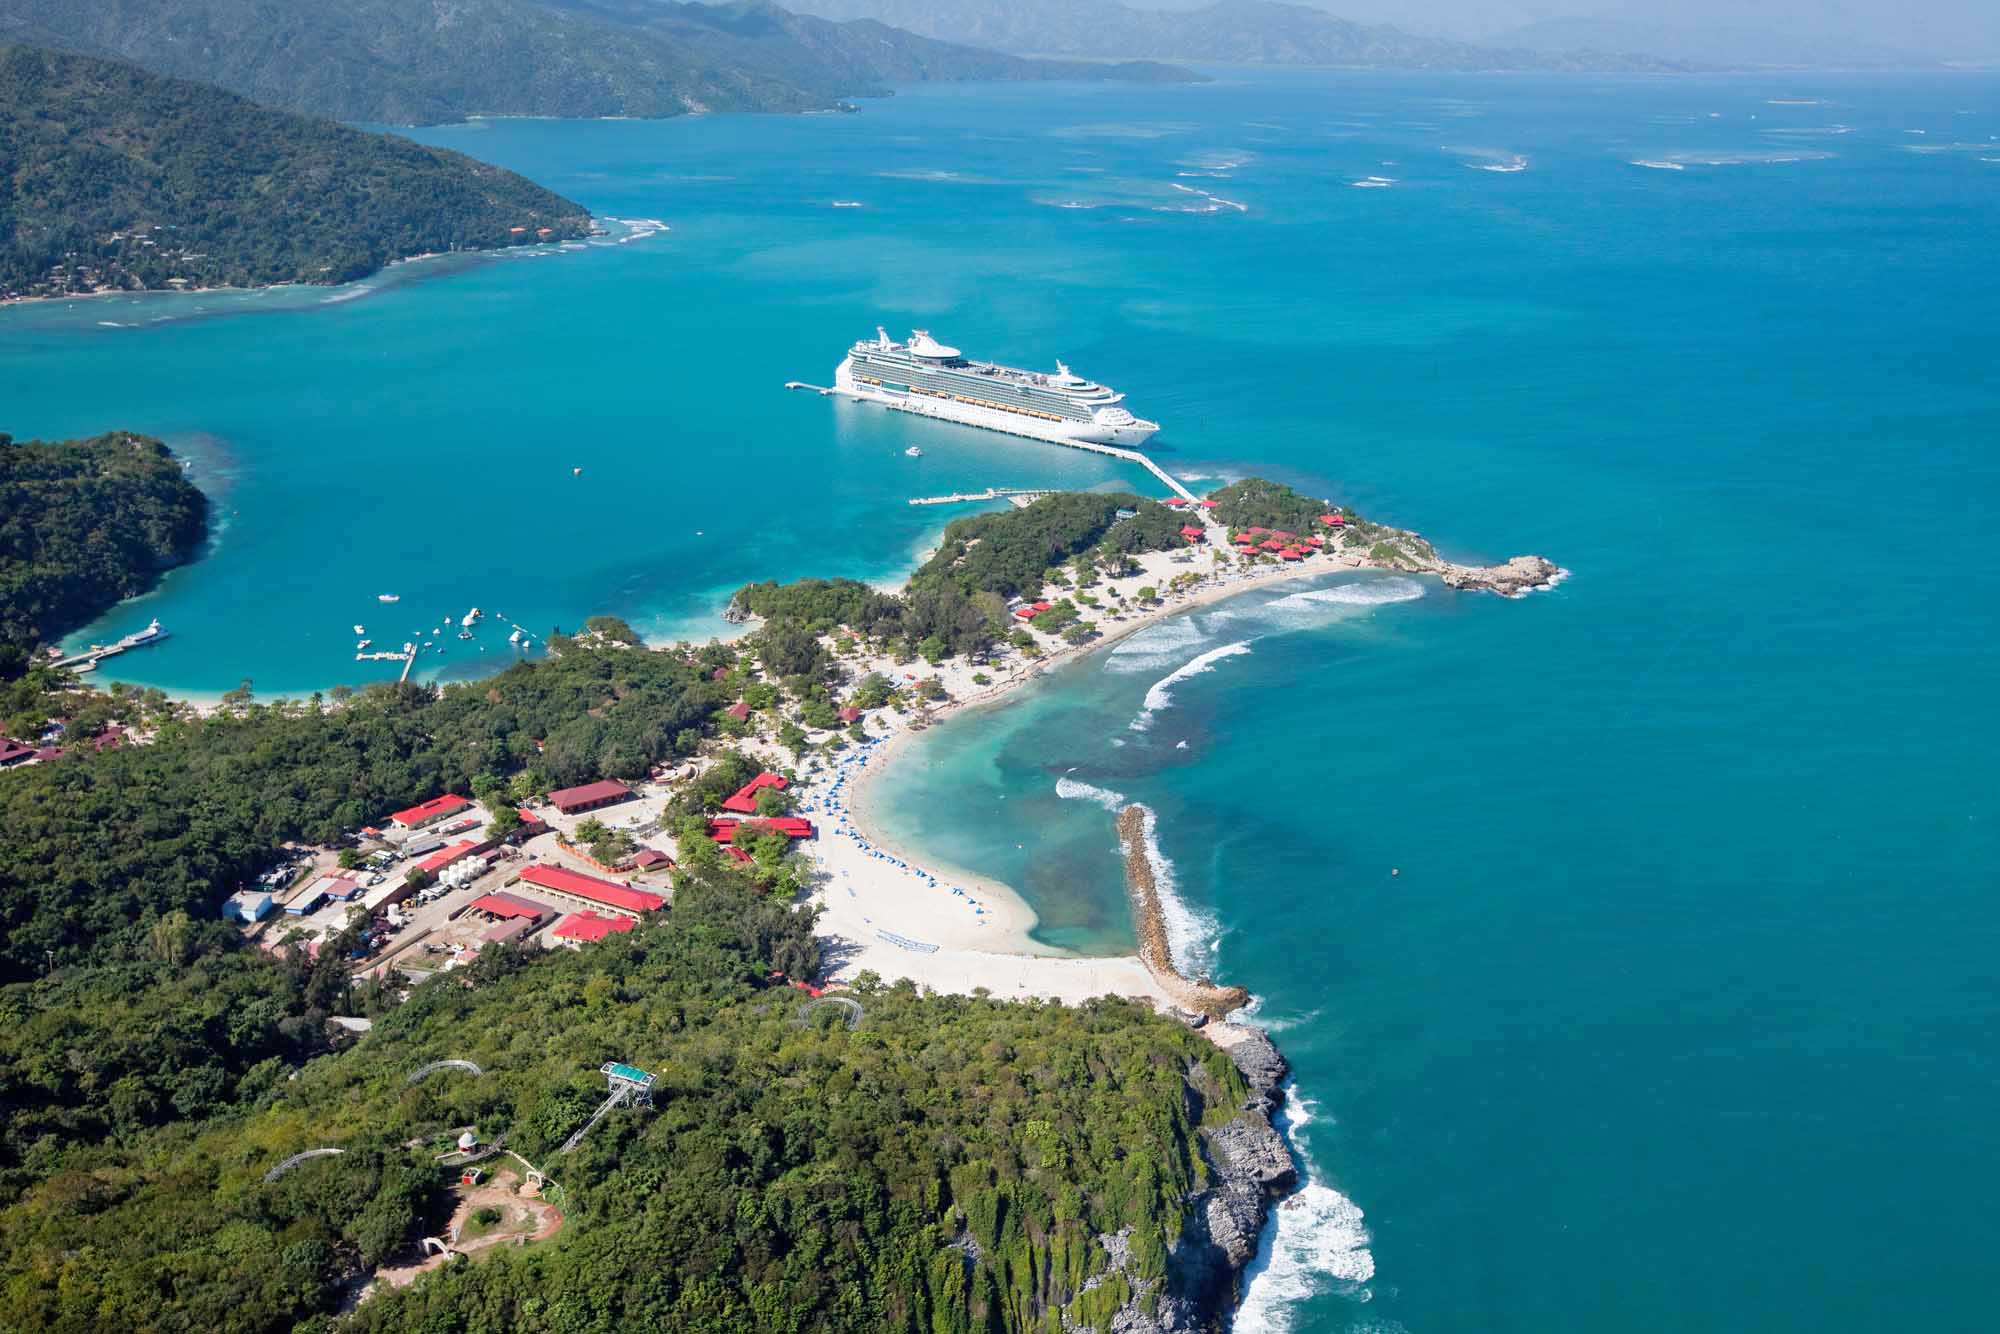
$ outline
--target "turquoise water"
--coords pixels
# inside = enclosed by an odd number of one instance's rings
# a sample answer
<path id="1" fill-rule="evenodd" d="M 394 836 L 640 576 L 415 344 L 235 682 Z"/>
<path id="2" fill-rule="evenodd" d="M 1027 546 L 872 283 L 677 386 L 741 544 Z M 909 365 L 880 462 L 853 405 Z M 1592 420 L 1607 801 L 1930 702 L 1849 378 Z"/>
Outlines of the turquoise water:
<path id="1" fill-rule="evenodd" d="M 941 517 L 905 497 L 985 483 L 1140 483 L 1090 460 L 779 391 L 784 379 L 823 381 L 844 343 L 884 321 L 1019 362 L 1070 361 L 1167 423 L 1160 458 L 1178 473 L 1283 475 L 1423 532 L 1460 559 L 1541 551 L 1575 572 L 1559 589 L 1516 602 L 1341 575 L 1240 599 L 1070 668 L 1030 699 L 934 731 L 874 803 L 932 854 L 1021 884 L 1057 942 L 1102 951 L 1128 943 L 1109 817 L 1086 787 L 1152 804 L 1196 959 L 1252 989 L 1294 1063 L 1311 1186 L 1284 1218 L 1240 1330 L 1987 1329 L 2000 1078 L 1996 1073 L 1996 584 L 1982 522 L 2000 499 L 1993 220 L 2000 212 L 2000 85 L 1993 78 L 1670 80 L 1395 79 L 1230 75 L 1203 89 L 925 89 L 844 117 L 570 125 L 521 121 L 424 134 L 518 168 L 616 218 L 664 218 L 667 234 L 563 255 L 400 270 L 358 297 L 200 297 L 0 311 L 0 429 L 47 436 L 123 425 L 165 432 L 229 487 L 216 552 L 91 635 L 159 614 L 178 638 L 127 661 L 130 676 L 193 689 L 302 689 L 355 678 L 348 623 L 377 623 L 376 592 L 401 591 L 399 634 L 476 602 L 539 630 L 609 609 L 668 635 L 711 626 L 717 592 L 751 576 L 902 569 Z M 1240 644 L 1175 684 L 1136 730 L 1149 691 L 1199 657 Z"/>

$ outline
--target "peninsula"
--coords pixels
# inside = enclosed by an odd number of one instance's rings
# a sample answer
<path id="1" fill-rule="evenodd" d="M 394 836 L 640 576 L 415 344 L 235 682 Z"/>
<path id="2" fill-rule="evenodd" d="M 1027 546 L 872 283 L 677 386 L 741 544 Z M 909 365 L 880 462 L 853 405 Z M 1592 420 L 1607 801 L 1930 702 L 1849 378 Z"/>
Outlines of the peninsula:
<path id="1" fill-rule="evenodd" d="M 202 713 L 151 694 L 96 695 L 43 665 L 5 686 L 6 723 L 48 744 L 0 776 L 0 1106 L 0 1263 L 20 1278 L 0 1294 L 0 1324 L 403 1331 L 469 1318 L 538 1329 L 551 1309 L 591 1304 L 619 1328 L 734 1320 L 743 1328 L 1221 1334 L 1271 1206 L 1298 1178 L 1275 1127 L 1286 1065 L 1261 1032 L 1217 1019 L 1243 995 L 1179 977 L 1133 870 L 1143 960 L 1068 958 L 1031 941 L 1032 914 L 1005 886 L 973 887 L 975 912 L 848 811 L 846 789 L 948 709 L 1003 697 L 1058 661 L 1199 603 L 1316 571 L 1449 569 L 1421 538 L 1254 479 L 1180 507 L 1133 495 L 1061 494 L 949 525 L 937 553 L 893 593 L 842 580 L 749 586 L 735 603 L 757 625 L 736 642 L 647 648 L 615 617 L 551 640 L 551 656 L 463 686 L 387 685 L 265 705 L 242 689 Z M 1461 582 L 1508 591 L 1549 564 L 1525 559 Z"/>
<path id="2" fill-rule="evenodd" d="M 421 254 L 525 245 L 584 236 L 592 229 L 588 211 L 518 175 L 450 151 L 256 105 L 220 89 L 149 74 L 128 64 L 24 46 L 0 46 L 0 198 L 0 300 L 124 291 L 339 283 L 365 276 L 393 261 Z"/>

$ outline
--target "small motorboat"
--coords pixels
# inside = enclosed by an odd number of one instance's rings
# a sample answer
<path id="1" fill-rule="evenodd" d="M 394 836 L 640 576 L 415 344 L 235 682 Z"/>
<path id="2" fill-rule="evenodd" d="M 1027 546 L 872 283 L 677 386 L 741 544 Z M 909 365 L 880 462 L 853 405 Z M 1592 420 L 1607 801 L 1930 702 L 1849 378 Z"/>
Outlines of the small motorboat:
<path id="1" fill-rule="evenodd" d="M 378 601 L 385 603 L 395 603 L 400 601 L 400 596 L 392 593 L 385 593 L 378 595 Z"/>
<path id="2" fill-rule="evenodd" d="M 904 451 L 905 455 L 912 458 L 921 457 L 923 452 L 921 449 L 915 446 L 911 446 Z"/>

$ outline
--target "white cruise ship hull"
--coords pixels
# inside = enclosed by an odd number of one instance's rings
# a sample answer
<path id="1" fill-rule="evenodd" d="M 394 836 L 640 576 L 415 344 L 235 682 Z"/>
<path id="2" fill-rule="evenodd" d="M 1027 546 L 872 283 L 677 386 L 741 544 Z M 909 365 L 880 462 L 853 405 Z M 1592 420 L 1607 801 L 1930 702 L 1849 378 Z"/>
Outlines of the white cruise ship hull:
<path id="1" fill-rule="evenodd" d="M 1160 429 L 1156 423 L 1135 419 L 1120 425 L 1071 420 L 1056 421 L 934 395 L 893 390 L 858 381 L 853 372 L 852 357 L 843 359 L 835 370 L 833 388 L 847 397 L 879 403 L 896 410 L 1058 444 L 1136 448 L 1151 438 Z"/>

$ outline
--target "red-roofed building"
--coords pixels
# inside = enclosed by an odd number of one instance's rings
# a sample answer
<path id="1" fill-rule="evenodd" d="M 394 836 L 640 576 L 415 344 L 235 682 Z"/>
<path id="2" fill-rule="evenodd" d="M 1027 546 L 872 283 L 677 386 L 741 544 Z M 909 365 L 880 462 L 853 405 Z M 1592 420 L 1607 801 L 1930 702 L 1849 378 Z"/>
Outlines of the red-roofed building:
<path id="1" fill-rule="evenodd" d="M 723 809 L 746 814 L 756 813 L 756 794 L 764 787 L 782 791 L 789 786 L 789 780 L 780 775 L 765 770 L 721 803 Z"/>
<path id="2" fill-rule="evenodd" d="M 723 847 L 722 851 L 739 863 L 747 864 L 753 861 L 751 855 L 742 849 L 732 845 Z"/>
<path id="3" fill-rule="evenodd" d="M 1296 561 L 1301 559 L 1303 553 L 1296 548 L 1291 547 L 1287 547 L 1278 553 L 1282 561 Z"/>
<path id="4" fill-rule="evenodd" d="M 538 863 L 525 867 L 520 876 L 521 882 L 555 893 L 585 900 L 597 905 L 632 914 L 656 910 L 664 906 L 666 901 L 662 896 L 556 866 Z"/>
<path id="5" fill-rule="evenodd" d="M 468 840 L 462 840 L 432 854 L 419 863 L 417 869 L 434 876 L 450 866 L 479 850 L 481 844 Z"/>
<path id="6" fill-rule="evenodd" d="M 0 767 L 23 763 L 33 758 L 36 753 L 35 748 L 9 738 L 0 737 Z"/>
<path id="7" fill-rule="evenodd" d="M 1288 543 L 1296 540 L 1296 535 L 1290 532 L 1283 530 L 1273 530 L 1271 535 L 1276 538 Z"/>
<path id="8" fill-rule="evenodd" d="M 1044 600 L 1037 600 L 1031 604 L 1033 608 L 1037 613 L 1046 612 L 1052 610 L 1052 604 Z"/>
<path id="9" fill-rule="evenodd" d="M 542 904 L 503 892 L 483 895 L 468 905 L 470 909 L 498 917 L 537 920 L 553 915 L 554 910 Z"/>
<path id="10" fill-rule="evenodd" d="M 573 945 L 596 942 L 611 934 L 631 931 L 634 927 L 634 919 L 623 916 L 601 916 L 587 909 L 565 917 L 553 928 L 552 935 L 557 939 Z"/>
<path id="11" fill-rule="evenodd" d="M 516 812 L 521 822 L 523 829 L 531 829 L 539 830 L 544 824 L 542 818 L 533 811 L 525 807 L 519 807 Z"/>
<path id="12" fill-rule="evenodd" d="M 407 830 L 413 830 L 433 824 L 467 809 L 471 804 L 467 798 L 453 794 L 446 794 L 431 799 L 416 806 L 395 812 L 388 822 Z"/>
<path id="13" fill-rule="evenodd" d="M 597 809 L 631 799 L 634 794 L 626 785 L 615 780 L 600 780 L 595 782 L 550 792 L 548 799 L 562 814 L 571 815 Z"/>
<path id="14" fill-rule="evenodd" d="M 1220 502 L 1210 499 L 1201 499 L 1195 503 L 1203 509 L 1213 509 L 1218 508 Z"/>
<path id="15" fill-rule="evenodd" d="M 1204 536 L 1204 531 L 1199 527 L 1192 525 L 1184 525 L 1180 530 L 1180 535 L 1193 541 L 1201 541 Z"/>
<path id="16" fill-rule="evenodd" d="M 659 870 L 671 870 L 674 866 L 673 860 L 664 853 L 654 848 L 646 847 L 639 850 L 633 857 L 633 864 L 636 869 L 643 872 Z"/>
<path id="17" fill-rule="evenodd" d="M 1271 530 L 1262 526 L 1254 526 L 1244 530 L 1245 536 L 1256 536 L 1269 534 Z"/>
<path id="18" fill-rule="evenodd" d="M 841 724 L 851 724 L 860 720 L 863 716 L 863 710 L 855 706 L 848 706 L 839 710 L 836 716 Z"/>
<path id="19" fill-rule="evenodd" d="M 730 671 L 729 667 L 719 666 L 711 672 L 711 680 L 718 682 L 725 680 L 730 675 Z"/>
<path id="20" fill-rule="evenodd" d="M 1013 613 L 1017 618 L 1024 620 L 1031 620 L 1038 614 L 1032 606 L 1023 606 L 1025 607 L 1016 608 Z"/>
<path id="21" fill-rule="evenodd" d="M 1317 535 L 1313 535 L 1304 540 L 1308 542 L 1315 547 L 1323 547 L 1325 544 L 1325 539 Z"/>
<path id="22" fill-rule="evenodd" d="M 1285 548 L 1285 544 L 1275 538 L 1268 538 L 1260 544 L 1263 549 L 1274 552 L 1281 551 Z"/>
<path id="23" fill-rule="evenodd" d="M 1320 522 L 1336 527 L 1344 526 L 1344 517 L 1337 512 L 1329 512 L 1318 517 Z"/>
<path id="24" fill-rule="evenodd" d="M 800 817 L 778 817 L 753 821 L 711 820 L 708 825 L 708 834 L 714 841 L 724 844 L 731 843 L 739 826 L 745 824 L 759 824 L 767 826 L 772 830 L 794 839 L 814 837 L 816 832 L 811 820 Z"/>
<path id="25" fill-rule="evenodd" d="M 1161 502 L 1168 507 L 1178 508 L 1186 506 L 1189 503 L 1184 498 L 1176 496 L 1167 498 Z"/>
<path id="26" fill-rule="evenodd" d="M 743 702 L 737 702 L 727 707 L 725 711 L 729 716 L 740 722 L 747 722 L 751 712 L 749 705 Z"/>

